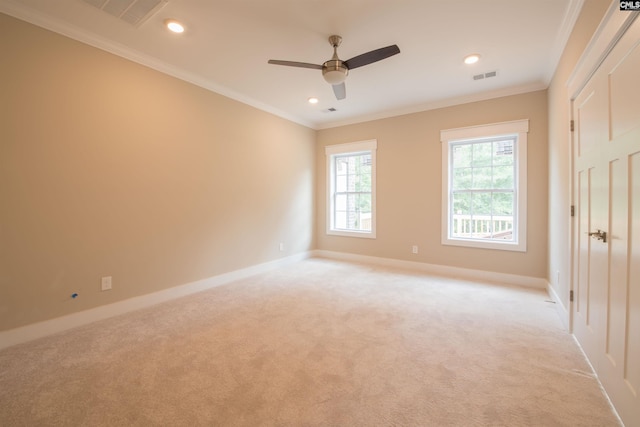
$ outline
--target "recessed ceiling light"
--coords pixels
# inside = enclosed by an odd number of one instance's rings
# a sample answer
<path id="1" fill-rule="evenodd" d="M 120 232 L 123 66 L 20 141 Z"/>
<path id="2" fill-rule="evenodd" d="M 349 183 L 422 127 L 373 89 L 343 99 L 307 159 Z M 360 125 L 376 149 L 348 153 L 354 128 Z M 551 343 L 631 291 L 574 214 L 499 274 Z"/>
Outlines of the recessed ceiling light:
<path id="1" fill-rule="evenodd" d="M 314 97 L 310 97 L 308 100 L 309 103 L 312 104 L 317 104 L 319 102 L 318 98 Z"/>
<path id="2" fill-rule="evenodd" d="M 175 33 L 183 33 L 185 29 L 183 25 L 179 22 L 174 19 L 168 19 L 164 21 L 164 22 L 167 28 L 171 31 Z"/>
<path id="3" fill-rule="evenodd" d="M 480 58 L 480 55 L 478 54 L 473 54 L 466 56 L 464 59 L 464 63 L 469 65 L 478 62 Z"/>

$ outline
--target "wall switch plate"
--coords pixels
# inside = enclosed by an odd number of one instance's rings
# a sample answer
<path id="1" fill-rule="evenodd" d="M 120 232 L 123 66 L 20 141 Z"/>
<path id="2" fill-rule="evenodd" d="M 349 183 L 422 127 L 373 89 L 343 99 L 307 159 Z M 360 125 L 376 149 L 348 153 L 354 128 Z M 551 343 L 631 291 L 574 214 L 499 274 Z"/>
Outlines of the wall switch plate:
<path id="1" fill-rule="evenodd" d="M 101 282 L 101 287 L 102 291 L 111 290 L 112 288 L 112 276 L 105 276 L 107 277 L 102 277 Z"/>
<path id="2" fill-rule="evenodd" d="M 412 248 L 412 253 L 414 254 L 418 254 L 418 247 L 417 245 L 413 245 Z"/>
<path id="3" fill-rule="evenodd" d="M 279 245 L 279 249 L 281 252 L 284 251 L 284 243 L 281 242 Z"/>

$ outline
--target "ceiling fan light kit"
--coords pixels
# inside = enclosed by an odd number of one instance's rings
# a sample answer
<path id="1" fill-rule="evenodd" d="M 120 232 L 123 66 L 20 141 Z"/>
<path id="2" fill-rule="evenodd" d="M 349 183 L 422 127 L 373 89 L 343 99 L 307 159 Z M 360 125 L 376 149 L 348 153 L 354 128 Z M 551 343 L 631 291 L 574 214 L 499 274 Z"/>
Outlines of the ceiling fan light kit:
<path id="1" fill-rule="evenodd" d="M 321 65 L 291 61 L 275 60 L 268 60 L 269 64 L 289 66 L 314 69 L 321 69 L 323 77 L 327 83 L 331 84 L 335 95 L 338 100 L 346 98 L 346 88 L 344 83 L 349 73 L 349 70 L 373 63 L 387 58 L 401 52 L 396 44 L 371 51 L 357 56 L 345 61 L 340 60 L 337 54 L 337 49 L 340 45 L 343 38 L 337 35 L 331 35 L 328 40 L 334 50 L 333 57 Z"/>
<path id="2" fill-rule="evenodd" d="M 328 84 L 334 85 L 343 83 L 346 79 L 349 70 L 343 65 L 342 61 L 338 60 L 329 60 L 324 63 L 322 69 L 322 73 L 325 80 Z"/>

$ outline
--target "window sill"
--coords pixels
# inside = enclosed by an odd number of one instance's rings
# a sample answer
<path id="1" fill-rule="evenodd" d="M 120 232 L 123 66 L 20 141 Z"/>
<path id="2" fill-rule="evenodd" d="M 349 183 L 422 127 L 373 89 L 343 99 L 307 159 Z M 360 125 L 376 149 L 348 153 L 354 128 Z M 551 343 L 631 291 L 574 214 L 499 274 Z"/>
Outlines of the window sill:
<path id="1" fill-rule="evenodd" d="M 346 230 L 327 230 L 325 234 L 329 235 L 347 237 L 365 238 L 374 239 L 376 238 L 375 232 L 350 231 Z"/>
<path id="2" fill-rule="evenodd" d="M 527 252 L 526 243 L 522 242 L 517 243 L 511 242 L 493 242 L 476 240 L 466 239 L 461 239 L 443 238 L 441 243 L 444 245 L 465 247 L 474 248 L 498 250 L 521 252 Z"/>

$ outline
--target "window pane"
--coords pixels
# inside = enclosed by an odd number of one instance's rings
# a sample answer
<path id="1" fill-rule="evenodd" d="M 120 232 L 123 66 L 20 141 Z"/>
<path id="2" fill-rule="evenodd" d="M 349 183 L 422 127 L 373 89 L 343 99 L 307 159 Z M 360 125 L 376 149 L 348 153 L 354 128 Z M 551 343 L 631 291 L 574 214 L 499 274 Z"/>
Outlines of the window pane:
<path id="1" fill-rule="evenodd" d="M 347 209 L 347 196 L 343 194 L 339 194 L 341 195 L 336 195 L 335 200 L 335 210 L 338 211 L 346 211 Z"/>
<path id="2" fill-rule="evenodd" d="M 361 212 L 367 213 L 371 213 L 371 205 L 372 207 L 371 200 L 371 195 L 369 194 L 361 194 L 359 195 L 358 204 L 358 210 Z"/>
<path id="3" fill-rule="evenodd" d="M 356 213 L 353 211 L 349 211 L 347 215 L 347 225 L 346 229 L 353 230 L 358 230 Z"/>
<path id="4" fill-rule="evenodd" d="M 348 159 L 348 174 L 352 174 L 351 175 L 355 174 L 356 170 L 357 158 L 356 156 L 350 156 L 346 159 Z"/>
<path id="5" fill-rule="evenodd" d="M 452 189 L 455 190 L 472 189 L 472 184 L 473 168 L 457 168 L 453 170 L 453 178 Z"/>
<path id="6" fill-rule="evenodd" d="M 455 145 L 452 147 L 453 155 L 453 167 L 456 168 L 463 167 L 467 167 L 471 166 L 472 152 L 472 145 L 468 144 L 464 144 L 460 145 Z"/>
<path id="7" fill-rule="evenodd" d="M 492 196 L 489 192 L 487 193 L 474 193 L 472 199 L 472 212 L 474 216 L 485 215 L 492 215 Z"/>
<path id="8" fill-rule="evenodd" d="M 358 198 L 358 207 L 356 211 L 357 219 L 357 229 L 361 231 L 371 231 L 371 221 L 372 217 L 371 210 L 371 194 L 361 194 Z"/>
<path id="9" fill-rule="evenodd" d="M 494 158 L 493 165 L 509 165 L 513 164 L 513 154 L 514 142 L 513 138 L 508 140 L 495 141 L 493 142 Z"/>
<path id="10" fill-rule="evenodd" d="M 492 161 L 493 155 L 492 142 L 484 142 L 480 143 L 476 143 L 471 145 L 473 149 L 472 154 L 473 158 L 472 163 L 473 167 L 492 166 Z"/>
<path id="11" fill-rule="evenodd" d="M 452 225 L 450 231 L 451 237 L 462 238 L 470 237 L 472 224 L 471 219 L 471 209 L 472 193 L 452 193 Z"/>
<path id="12" fill-rule="evenodd" d="M 348 194 L 346 195 L 347 203 L 347 209 L 350 213 L 351 212 L 355 211 L 357 195 L 355 194 Z"/>
<path id="13" fill-rule="evenodd" d="M 514 223 L 514 193 L 501 193 L 497 192 L 493 194 L 493 208 L 494 212 L 493 221 L 493 233 L 492 238 L 502 240 L 513 241 L 514 237 L 513 231 Z"/>
<path id="14" fill-rule="evenodd" d="M 514 213 L 514 193 L 503 193 L 497 192 L 493 194 L 493 211 L 494 215 L 504 216 L 505 215 L 512 216 Z"/>
<path id="15" fill-rule="evenodd" d="M 357 177 L 352 174 L 351 174 L 349 175 L 348 176 L 347 187 L 346 191 L 352 192 L 356 191 L 356 183 Z"/>
<path id="16" fill-rule="evenodd" d="M 336 209 L 335 214 L 335 221 L 334 219 L 336 229 L 346 229 L 347 227 L 347 213 L 344 211 L 337 211 Z"/>
<path id="17" fill-rule="evenodd" d="M 369 174 L 365 174 L 358 176 L 358 177 L 356 185 L 356 191 L 363 192 L 371 192 L 371 175 Z"/>
<path id="18" fill-rule="evenodd" d="M 451 196 L 453 197 L 453 201 L 452 205 L 454 214 L 467 215 L 471 215 L 471 209 L 472 193 L 455 193 Z"/>
<path id="19" fill-rule="evenodd" d="M 452 209 L 450 233 L 451 238 L 466 238 L 496 240 L 495 239 L 513 241 L 513 231 L 514 193 L 508 192 L 464 193 L 454 193 L 452 195 Z"/>
<path id="20" fill-rule="evenodd" d="M 472 199 L 472 216 L 471 237 L 476 238 L 489 238 L 491 234 L 491 230 L 490 226 L 491 222 L 491 193 L 474 193 Z"/>
<path id="21" fill-rule="evenodd" d="M 509 165 L 507 166 L 495 166 L 493 169 L 493 180 L 492 187 L 495 189 L 514 189 L 514 171 L 513 166 Z"/>
<path id="22" fill-rule="evenodd" d="M 344 175 L 337 175 L 336 178 L 336 192 L 343 192 L 347 191 L 347 177 Z"/>
<path id="23" fill-rule="evenodd" d="M 477 167 L 473 168 L 473 189 L 492 189 L 492 169 L 489 165 L 489 167 Z"/>
<path id="24" fill-rule="evenodd" d="M 347 172 L 347 164 L 348 162 L 346 158 L 342 157 L 336 157 L 335 163 L 336 165 L 335 169 L 336 173 L 336 175 L 345 175 Z"/>
<path id="25" fill-rule="evenodd" d="M 360 158 L 361 163 L 357 171 L 357 176 L 356 180 L 355 191 L 366 192 L 371 192 L 371 161 L 370 156 L 366 155 L 361 155 Z"/>
<path id="26" fill-rule="evenodd" d="M 360 226 L 359 230 L 362 231 L 371 231 L 372 227 L 372 217 L 371 213 L 361 213 L 360 216 Z"/>

